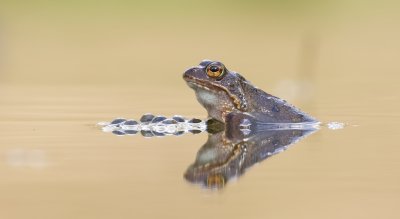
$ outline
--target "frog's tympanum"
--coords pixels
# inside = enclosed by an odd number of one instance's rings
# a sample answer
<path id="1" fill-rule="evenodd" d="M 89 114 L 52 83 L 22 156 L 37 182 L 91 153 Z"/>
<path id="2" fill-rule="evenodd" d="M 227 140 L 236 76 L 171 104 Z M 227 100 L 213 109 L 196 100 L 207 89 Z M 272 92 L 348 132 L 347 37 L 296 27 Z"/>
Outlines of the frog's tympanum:
<path id="1" fill-rule="evenodd" d="M 229 114 L 234 113 L 243 117 L 247 117 L 253 124 L 256 120 L 257 123 L 302 123 L 317 122 L 317 120 L 277 97 L 271 95 L 254 86 L 237 72 L 230 71 L 220 62 L 204 60 L 197 66 L 190 68 L 184 73 L 183 77 L 190 87 L 194 89 L 198 100 L 206 109 L 210 117 L 224 123 L 228 123 Z"/>

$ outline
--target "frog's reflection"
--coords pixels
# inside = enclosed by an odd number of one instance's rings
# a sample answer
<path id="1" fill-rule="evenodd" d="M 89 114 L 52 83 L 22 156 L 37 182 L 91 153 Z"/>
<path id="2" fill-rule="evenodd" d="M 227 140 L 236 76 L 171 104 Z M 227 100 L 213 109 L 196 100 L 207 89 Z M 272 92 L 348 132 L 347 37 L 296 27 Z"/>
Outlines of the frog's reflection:
<path id="1" fill-rule="evenodd" d="M 226 124 L 213 119 L 206 121 L 195 119 L 180 119 L 174 116 L 173 120 L 158 116 L 153 118 L 156 122 L 142 121 L 138 123 L 132 120 L 118 119 L 103 125 L 103 131 L 112 133 L 118 135 L 133 135 L 139 132 L 146 138 L 174 135 L 180 135 L 186 133 L 198 134 L 206 130 L 209 134 L 207 142 L 201 147 L 197 154 L 195 162 L 189 167 L 184 175 L 187 180 L 193 183 L 201 184 L 209 188 L 222 188 L 230 179 L 241 176 L 248 167 L 286 149 L 289 145 L 314 132 L 319 128 L 319 122 L 285 123 L 263 123 L 244 113 L 230 113 L 226 118 Z M 144 116 L 149 118 L 149 113 Z"/>
<path id="2" fill-rule="evenodd" d="M 262 130 L 254 128 L 248 127 L 244 129 L 236 125 L 232 127 L 228 127 L 224 130 L 213 131 L 209 134 L 207 142 L 201 147 L 197 154 L 195 162 L 189 166 L 184 175 L 187 180 L 192 183 L 201 184 L 208 188 L 219 189 L 224 187 L 227 182 L 231 179 L 239 177 L 244 173 L 246 169 L 258 162 L 260 162 L 267 158 L 284 150 L 291 144 L 295 143 L 302 138 L 318 130 L 312 127 L 298 127 L 287 129 L 283 128 L 271 127 Z"/>

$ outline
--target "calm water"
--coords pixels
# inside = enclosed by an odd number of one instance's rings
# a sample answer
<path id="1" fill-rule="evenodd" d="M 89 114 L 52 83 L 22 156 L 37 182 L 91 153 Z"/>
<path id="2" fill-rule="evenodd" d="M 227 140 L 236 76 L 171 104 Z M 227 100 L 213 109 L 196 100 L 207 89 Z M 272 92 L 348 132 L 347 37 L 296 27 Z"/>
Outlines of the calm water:
<path id="1" fill-rule="evenodd" d="M 7 10 L 2 20 L 0 44 L 0 213 L 1 219 L 28 218 L 52 219 L 73 218 L 202 218 L 400 218 L 400 133 L 399 54 L 400 48 L 399 13 L 392 6 L 381 12 L 381 2 L 369 7 L 344 7 L 346 11 L 330 16 L 293 22 L 282 21 L 282 17 L 261 10 L 255 14 L 251 11 L 243 14 L 240 7 L 220 15 L 218 7 L 208 13 L 208 6 L 198 2 L 194 15 L 183 8 L 177 13 L 171 10 L 157 16 L 155 11 L 138 15 L 129 11 L 123 15 L 116 9 L 93 15 L 89 9 L 78 16 L 62 7 L 19 10 Z M 230 181 L 222 190 L 210 190 L 188 182 L 184 177 L 185 171 L 195 161 L 197 153 L 207 139 L 207 134 L 145 139 L 140 136 L 117 136 L 103 132 L 96 124 L 101 121 L 110 121 L 117 117 L 137 119 L 145 112 L 170 116 L 178 114 L 188 117 L 205 118 L 206 112 L 197 102 L 194 95 L 181 78 L 182 71 L 206 58 L 219 60 L 264 90 L 287 100 L 323 122 L 338 121 L 348 124 L 344 129 L 334 130 L 323 128 L 302 140 L 285 151 L 251 167 L 240 178 Z"/>
<path id="2" fill-rule="evenodd" d="M 223 190 L 208 190 L 188 182 L 183 177 L 185 170 L 194 162 L 197 152 L 207 139 L 207 134 L 145 139 L 140 136 L 129 136 L 119 137 L 102 131 L 94 124 L 117 117 L 137 118 L 143 113 L 150 112 L 167 115 L 179 114 L 204 118 L 205 112 L 197 103 L 192 92 L 183 83 L 182 88 L 165 87 L 162 95 L 157 92 L 146 94 L 145 98 L 132 95 L 141 91 L 141 87 L 130 88 L 112 87 L 103 88 L 86 86 L 75 87 L 23 86 L 1 86 L 0 131 L 1 153 L 0 174 L 2 179 L 0 184 L 2 212 L 4 218 L 23 218 L 33 214 L 41 218 L 108 218 L 117 216 L 123 218 L 163 217 L 220 218 L 250 218 L 271 217 L 286 218 L 290 217 L 327 218 L 375 218 L 379 216 L 389 218 L 400 213 L 397 207 L 400 198 L 399 145 L 398 141 L 400 116 L 399 111 L 399 95 L 389 93 L 390 85 L 381 88 L 382 92 L 371 92 L 367 95 L 353 90 L 354 84 L 343 86 L 337 92 L 326 88 L 320 88 L 320 94 L 311 105 L 303 104 L 302 108 L 323 121 L 341 121 L 349 124 L 345 129 L 333 131 L 325 128 L 309 136 L 284 152 L 274 156 L 248 169 L 242 177 L 229 183 Z M 163 96 L 174 96 L 179 97 L 168 99 Z M 349 94 L 338 96 L 336 92 Z"/>

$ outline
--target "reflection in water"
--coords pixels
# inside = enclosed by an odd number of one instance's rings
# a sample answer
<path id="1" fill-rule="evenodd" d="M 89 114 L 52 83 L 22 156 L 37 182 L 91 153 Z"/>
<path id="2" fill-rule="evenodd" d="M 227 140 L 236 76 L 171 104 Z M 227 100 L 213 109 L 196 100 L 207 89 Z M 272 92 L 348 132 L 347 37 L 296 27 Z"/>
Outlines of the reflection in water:
<path id="1" fill-rule="evenodd" d="M 195 119 L 184 119 L 176 116 L 169 119 L 162 116 L 153 116 L 147 113 L 137 122 L 132 120 L 120 119 L 116 119 L 109 123 L 101 123 L 103 132 L 111 132 L 117 135 L 129 135 L 140 133 L 145 137 L 158 137 L 172 135 L 178 135 L 186 133 L 199 133 L 206 131 L 209 133 L 208 140 L 200 149 L 197 154 L 195 162 L 189 166 L 184 175 L 189 182 L 200 184 L 208 188 L 212 188 L 216 189 L 223 188 L 230 179 L 241 176 L 247 168 L 273 155 L 283 151 L 290 145 L 319 129 L 321 124 L 317 122 L 291 123 L 260 123 L 254 120 L 250 120 L 245 114 L 231 114 L 226 124 L 213 119 L 206 121 Z"/>
<path id="2" fill-rule="evenodd" d="M 256 127 L 243 129 L 238 126 L 229 127 L 229 124 L 227 129 L 223 131 L 214 134 L 210 134 L 207 141 L 200 149 L 197 154 L 195 162 L 189 166 L 184 176 L 187 180 L 193 183 L 200 184 L 208 188 L 214 188 L 216 189 L 223 188 L 230 179 L 241 176 L 246 169 L 258 162 L 262 161 L 267 158 L 284 150 L 291 144 L 295 143 L 302 138 L 316 131 L 317 127 L 306 125 L 302 128 L 301 126 L 284 128 L 276 126 L 272 126 L 265 128 Z"/>

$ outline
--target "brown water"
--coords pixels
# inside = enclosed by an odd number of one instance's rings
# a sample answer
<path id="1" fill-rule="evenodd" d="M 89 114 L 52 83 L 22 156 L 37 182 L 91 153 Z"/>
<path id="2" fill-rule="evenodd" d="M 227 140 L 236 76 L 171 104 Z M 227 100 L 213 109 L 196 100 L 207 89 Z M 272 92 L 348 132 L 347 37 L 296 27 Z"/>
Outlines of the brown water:
<path id="1" fill-rule="evenodd" d="M 233 24 L 225 20 L 225 29 L 218 35 L 205 35 L 197 30 L 206 21 L 178 22 L 168 26 L 137 25 L 136 21 L 80 22 L 58 25 L 60 21 L 16 19 L 4 26 L 4 56 L 2 68 L 0 94 L 0 218 L 245 218 L 398 218 L 400 214 L 400 150 L 398 138 L 400 133 L 399 56 L 400 46 L 398 20 L 385 17 L 379 20 L 370 18 L 362 21 L 334 22 L 327 25 L 279 26 L 262 25 L 255 20 L 250 26 L 243 20 Z M 182 177 L 186 169 L 194 161 L 197 151 L 207 139 L 206 134 L 146 139 L 140 136 L 117 136 L 102 132 L 95 124 L 101 121 L 109 121 L 116 117 L 137 118 L 148 112 L 169 116 L 179 114 L 189 117 L 205 118 L 206 114 L 181 78 L 182 71 L 204 58 L 220 59 L 230 68 L 238 71 L 259 87 L 288 100 L 323 122 L 338 121 L 348 124 L 344 129 L 334 131 L 324 128 L 296 144 L 286 151 L 253 166 L 244 175 L 221 190 L 209 190 L 189 183 Z M 217 25 L 209 31 L 220 30 Z"/>

